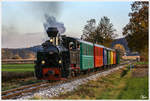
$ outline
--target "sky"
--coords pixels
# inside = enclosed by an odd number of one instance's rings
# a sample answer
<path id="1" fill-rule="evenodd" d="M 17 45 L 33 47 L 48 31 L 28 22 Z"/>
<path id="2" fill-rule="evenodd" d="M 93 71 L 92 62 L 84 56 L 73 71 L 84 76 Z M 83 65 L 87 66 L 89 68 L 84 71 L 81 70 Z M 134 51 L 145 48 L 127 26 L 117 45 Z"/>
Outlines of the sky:
<path id="1" fill-rule="evenodd" d="M 47 14 L 50 16 L 54 16 L 58 22 L 63 23 L 66 29 L 65 33 L 63 33 L 63 34 L 68 36 L 80 38 L 81 34 L 82 36 L 84 26 L 88 20 L 92 19 L 96 19 L 97 25 L 103 16 L 107 16 L 110 20 L 114 27 L 117 31 L 114 33 L 118 34 L 118 38 L 123 37 L 122 34 L 122 29 L 129 21 L 129 17 L 128 15 L 131 10 L 131 6 L 132 2 L 130 1 L 114 1 L 116 2 L 110 1 L 93 1 L 95 2 L 90 1 L 86 2 L 87 1 L 76 1 L 78 2 L 73 1 L 67 2 L 68 1 L 60 2 L 49 2 L 51 1 L 45 2 L 31 2 L 27 1 L 22 2 L 12 1 L 14 2 L 8 1 L 3 1 L 2 4 L 2 48 L 20 48 L 31 47 L 33 46 L 42 44 L 47 38 L 43 24 L 45 21 L 45 14 Z"/>

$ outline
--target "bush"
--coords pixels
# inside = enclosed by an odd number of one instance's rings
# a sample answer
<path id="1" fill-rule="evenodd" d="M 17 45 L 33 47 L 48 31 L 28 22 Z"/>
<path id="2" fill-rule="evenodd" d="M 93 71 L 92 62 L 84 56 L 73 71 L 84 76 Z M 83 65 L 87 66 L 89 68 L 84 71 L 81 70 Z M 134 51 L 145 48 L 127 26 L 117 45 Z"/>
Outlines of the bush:
<path id="1" fill-rule="evenodd" d="M 123 70 L 120 75 L 120 77 L 124 77 L 128 72 L 130 68 L 130 66 L 128 66 L 124 69 Z"/>
<path id="2" fill-rule="evenodd" d="M 128 70 L 123 70 L 121 74 L 121 77 L 123 77 L 127 74 Z"/>

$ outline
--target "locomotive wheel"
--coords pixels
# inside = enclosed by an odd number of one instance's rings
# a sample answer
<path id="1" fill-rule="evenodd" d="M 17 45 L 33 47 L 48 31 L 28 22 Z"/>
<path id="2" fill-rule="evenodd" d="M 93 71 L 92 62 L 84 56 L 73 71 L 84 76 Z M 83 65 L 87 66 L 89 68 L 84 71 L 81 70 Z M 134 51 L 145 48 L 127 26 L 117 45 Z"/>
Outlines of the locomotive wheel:
<path id="1" fill-rule="evenodd" d="M 52 80 L 48 80 L 48 84 L 49 83 L 55 82 Z"/>
<path id="2" fill-rule="evenodd" d="M 80 75 L 80 71 L 78 71 L 77 73 L 76 71 L 76 76 L 79 76 Z"/>
<path id="3" fill-rule="evenodd" d="M 76 76 L 75 75 L 74 71 L 71 72 L 72 77 Z"/>
<path id="4" fill-rule="evenodd" d="M 72 71 L 71 74 L 72 77 L 75 77 L 76 75 L 75 71 Z"/>

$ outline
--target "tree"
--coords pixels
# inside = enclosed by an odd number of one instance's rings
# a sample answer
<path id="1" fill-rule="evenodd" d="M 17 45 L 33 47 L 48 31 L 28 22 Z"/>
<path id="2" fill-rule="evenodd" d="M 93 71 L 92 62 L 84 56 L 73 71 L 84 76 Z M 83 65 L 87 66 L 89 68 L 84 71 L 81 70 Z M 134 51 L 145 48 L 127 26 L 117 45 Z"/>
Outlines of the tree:
<path id="1" fill-rule="evenodd" d="M 83 35 L 82 34 L 81 39 L 85 40 L 86 41 L 94 42 L 94 34 L 96 26 L 96 20 L 95 19 L 92 19 L 88 20 L 86 25 L 84 26 Z"/>
<path id="2" fill-rule="evenodd" d="M 144 1 L 145 2 L 141 1 L 143 2 L 139 1 L 137 1 L 132 4 L 131 5 L 131 12 L 129 14 L 130 20 L 128 24 L 123 28 L 123 35 L 125 35 L 128 42 L 128 47 L 133 51 L 138 51 L 140 53 L 145 50 L 146 47 L 148 53 L 148 6 L 149 6 L 148 2 Z"/>
<path id="3" fill-rule="evenodd" d="M 98 25 L 96 27 L 96 23 L 95 19 L 90 19 L 92 20 L 87 21 L 87 23 L 84 28 L 83 32 L 82 39 L 88 41 L 95 43 L 102 44 L 107 46 L 110 46 L 110 42 L 114 39 L 112 38 L 115 38 L 116 34 L 113 32 L 117 31 L 113 28 L 113 24 L 111 23 L 109 18 L 105 16 L 102 18 L 101 19 Z M 108 44 L 109 42 L 109 45 Z"/>
<path id="4" fill-rule="evenodd" d="M 101 19 L 97 27 L 97 32 L 100 34 L 96 36 L 100 39 L 101 37 L 102 39 L 101 40 L 101 44 L 106 45 L 104 46 L 109 46 L 112 41 L 117 35 L 115 33 L 116 29 L 113 28 L 113 24 L 111 23 L 109 18 L 105 16 L 102 18 Z M 98 39 L 97 41 L 99 41 Z"/>

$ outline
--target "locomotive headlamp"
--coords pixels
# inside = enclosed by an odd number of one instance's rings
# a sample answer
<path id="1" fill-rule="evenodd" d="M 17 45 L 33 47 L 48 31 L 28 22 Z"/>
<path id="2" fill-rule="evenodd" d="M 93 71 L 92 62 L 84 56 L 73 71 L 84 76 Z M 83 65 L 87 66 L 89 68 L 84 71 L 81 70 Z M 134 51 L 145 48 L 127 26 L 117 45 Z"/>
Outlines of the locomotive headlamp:
<path id="1" fill-rule="evenodd" d="M 49 52 L 50 55 L 54 53 L 55 52 Z"/>
<path id="2" fill-rule="evenodd" d="M 63 61 L 59 60 L 59 64 L 63 63 L 61 62 Z"/>
<path id="3" fill-rule="evenodd" d="M 41 63 L 44 64 L 45 64 L 45 61 L 43 59 Z"/>
<path id="4" fill-rule="evenodd" d="M 50 42 L 53 42 L 53 39 L 50 39 Z"/>

